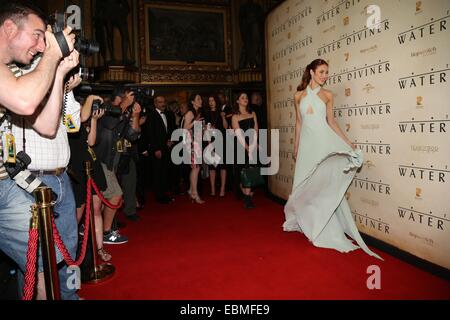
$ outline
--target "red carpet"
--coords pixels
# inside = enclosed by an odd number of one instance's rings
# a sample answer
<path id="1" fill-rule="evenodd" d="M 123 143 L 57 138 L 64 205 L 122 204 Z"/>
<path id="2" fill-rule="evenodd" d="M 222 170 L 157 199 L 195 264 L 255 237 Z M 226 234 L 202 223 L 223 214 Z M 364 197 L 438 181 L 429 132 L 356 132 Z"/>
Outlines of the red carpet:
<path id="1" fill-rule="evenodd" d="M 450 299 L 450 283 L 375 249 L 386 261 L 379 261 L 360 250 L 345 254 L 333 250 L 317 248 L 311 245 L 301 233 L 283 233 L 281 226 L 284 220 L 283 207 L 260 195 L 255 197 L 256 210 L 245 210 L 240 202 L 229 193 L 225 199 L 206 197 L 204 206 L 190 203 L 187 196 L 179 196 L 173 205 L 161 205 L 149 200 L 144 212 L 140 212 L 141 222 L 129 222 L 121 231 L 130 238 L 127 244 L 105 247 L 113 256 L 112 262 L 117 269 L 113 278 L 102 283 L 94 285 L 83 284 L 79 295 L 87 299 L 134 299 L 195 300 L 212 299 L 230 300 L 241 299 L 258 300 L 279 299 L 288 300 L 311 299 Z M 378 265 L 381 269 L 381 290 L 369 290 L 366 285 L 369 265 Z M 124 215 L 119 215 L 121 221 Z"/>

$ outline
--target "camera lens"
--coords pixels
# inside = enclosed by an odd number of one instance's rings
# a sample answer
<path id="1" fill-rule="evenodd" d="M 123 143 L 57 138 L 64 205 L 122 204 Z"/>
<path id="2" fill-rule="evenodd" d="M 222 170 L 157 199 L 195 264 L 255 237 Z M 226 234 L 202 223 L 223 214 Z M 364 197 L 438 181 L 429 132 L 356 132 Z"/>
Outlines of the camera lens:
<path id="1" fill-rule="evenodd" d="M 75 48 L 80 54 L 85 55 L 92 55 L 98 53 L 100 50 L 99 45 L 96 41 L 82 39 L 78 37 L 76 39 Z"/>

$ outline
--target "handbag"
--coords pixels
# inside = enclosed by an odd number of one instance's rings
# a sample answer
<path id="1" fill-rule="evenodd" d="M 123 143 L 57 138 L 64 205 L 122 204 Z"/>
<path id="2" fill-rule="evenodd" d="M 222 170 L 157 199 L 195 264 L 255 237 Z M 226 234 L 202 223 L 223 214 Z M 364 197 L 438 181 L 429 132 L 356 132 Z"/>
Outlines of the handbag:
<path id="1" fill-rule="evenodd" d="M 252 166 L 248 166 L 250 167 L 245 167 L 241 170 L 240 177 L 241 182 L 242 186 L 246 188 L 258 186 L 264 184 L 264 180 L 262 176 L 261 177 L 260 167 Z"/>

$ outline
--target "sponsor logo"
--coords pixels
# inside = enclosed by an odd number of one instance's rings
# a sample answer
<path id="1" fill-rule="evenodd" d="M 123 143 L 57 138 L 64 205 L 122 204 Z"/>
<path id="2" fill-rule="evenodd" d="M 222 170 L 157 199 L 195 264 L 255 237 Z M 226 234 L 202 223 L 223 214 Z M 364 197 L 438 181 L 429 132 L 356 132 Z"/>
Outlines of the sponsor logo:
<path id="1" fill-rule="evenodd" d="M 348 16 L 346 16 L 345 18 L 344 16 L 343 22 L 344 26 L 350 25 L 349 24 L 350 20 Z"/>
<path id="2" fill-rule="evenodd" d="M 370 160 L 368 160 L 364 162 L 364 166 L 365 166 L 369 169 L 373 168 L 371 167 L 376 167 L 374 163 Z"/>
<path id="3" fill-rule="evenodd" d="M 363 88 L 363 89 L 361 90 L 366 91 L 367 95 L 368 94 L 372 91 L 371 90 L 375 89 L 375 87 L 369 83 L 367 83 Z"/>
<path id="4" fill-rule="evenodd" d="M 418 187 L 416 187 L 415 198 L 417 199 L 421 199 L 422 191 L 422 189 Z"/>
<path id="5" fill-rule="evenodd" d="M 415 14 L 417 14 L 422 12 L 422 7 L 421 9 L 422 4 L 422 1 L 417 1 L 416 3 Z"/>
<path id="6" fill-rule="evenodd" d="M 411 145 L 411 151 L 415 152 L 419 152 L 432 153 L 439 152 L 439 146 L 423 145 Z"/>
<path id="7" fill-rule="evenodd" d="M 411 57 L 415 57 L 428 56 L 433 55 L 437 53 L 437 48 L 435 47 L 431 47 L 433 48 L 429 48 L 422 50 L 414 52 L 411 52 Z"/>
<path id="8" fill-rule="evenodd" d="M 351 88 L 345 88 L 345 96 L 347 97 L 351 96 Z"/>

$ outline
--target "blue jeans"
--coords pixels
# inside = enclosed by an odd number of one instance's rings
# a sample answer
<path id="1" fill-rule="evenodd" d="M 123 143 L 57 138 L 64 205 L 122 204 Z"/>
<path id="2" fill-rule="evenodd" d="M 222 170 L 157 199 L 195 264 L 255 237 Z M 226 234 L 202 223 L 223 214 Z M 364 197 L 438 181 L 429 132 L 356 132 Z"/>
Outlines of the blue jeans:
<path id="1" fill-rule="evenodd" d="M 63 172 L 60 176 L 48 175 L 39 176 L 38 178 L 55 192 L 58 197 L 54 207 L 54 212 L 60 215 L 55 219 L 55 223 L 62 240 L 74 261 L 76 257 L 78 241 L 78 237 L 76 215 L 76 206 L 70 180 L 67 174 Z M 63 261 L 63 266 L 58 269 L 61 293 L 61 298 L 64 300 L 78 300 L 79 298 L 76 293 L 76 289 L 69 289 L 67 285 L 68 283 L 68 279 L 71 274 L 67 274 L 67 266 Z M 20 271 L 18 279 L 19 283 L 19 288 L 23 288 L 23 275 Z M 61 255 L 58 249 L 56 249 L 57 261 L 61 261 Z M 33 197 L 27 193 L 29 203 L 33 201 Z M 26 227 L 28 229 L 29 222 L 27 222 Z M 29 209 L 23 212 L 29 212 Z"/>
<path id="2" fill-rule="evenodd" d="M 26 267 L 26 256 L 28 248 L 29 231 L 31 214 L 30 208 L 34 201 L 26 192 L 16 185 L 14 181 L 9 178 L 0 181 L 0 249 L 12 259 L 16 262 L 21 271 L 25 273 Z M 42 271 L 42 262 L 40 258 L 39 265 L 39 270 Z"/>
<path id="3" fill-rule="evenodd" d="M 76 260 L 78 241 L 78 229 L 76 217 L 76 205 L 70 179 L 66 172 L 65 172 L 59 176 L 47 175 L 39 176 L 40 180 L 53 190 L 57 194 L 58 198 L 54 207 L 54 212 L 60 215 L 55 219 L 55 223 L 62 240 L 70 254 L 73 260 Z M 76 293 L 76 289 L 69 289 L 67 285 L 70 274 L 67 273 L 67 266 L 64 262 L 64 266 L 58 270 L 60 280 L 61 298 L 64 300 L 78 300 L 79 298 Z"/>

